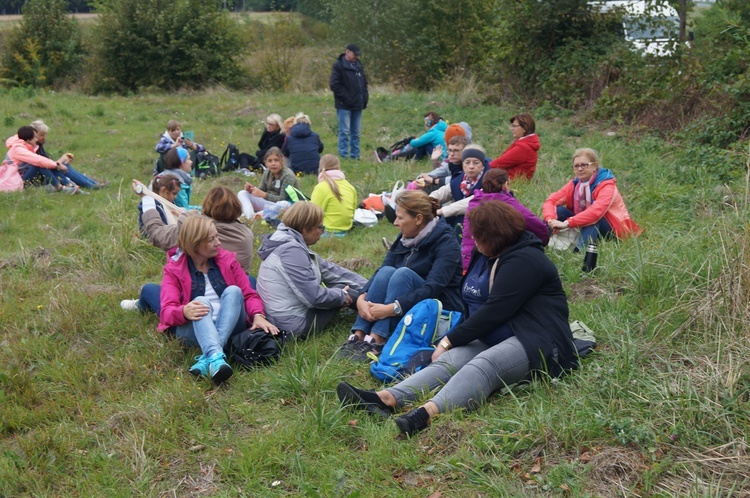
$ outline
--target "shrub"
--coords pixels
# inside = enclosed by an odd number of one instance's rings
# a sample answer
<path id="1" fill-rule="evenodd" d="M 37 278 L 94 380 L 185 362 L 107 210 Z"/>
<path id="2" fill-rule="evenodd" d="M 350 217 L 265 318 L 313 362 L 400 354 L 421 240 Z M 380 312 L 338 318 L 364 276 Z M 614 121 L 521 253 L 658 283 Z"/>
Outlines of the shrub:
<path id="1" fill-rule="evenodd" d="M 23 6 L 23 20 L 8 36 L 5 46 L 1 76 L 7 81 L 26 86 L 44 87 L 60 84 L 75 74 L 80 69 L 83 55 L 78 24 L 75 20 L 66 14 L 66 2 L 62 0 L 30 0 Z"/>
<path id="2" fill-rule="evenodd" d="M 238 60 L 242 53 L 238 26 L 228 13 L 220 9 L 220 2 L 197 0 L 109 0 L 99 7 L 100 15 L 94 34 L 96 53 L 89 68 L 91 72 L 90 86 L 93 91 L 135 91 L 142 87 L 153 86 L 164 89 L 193 88 L 216 82 L 236 86 L 241 82 Z"/>

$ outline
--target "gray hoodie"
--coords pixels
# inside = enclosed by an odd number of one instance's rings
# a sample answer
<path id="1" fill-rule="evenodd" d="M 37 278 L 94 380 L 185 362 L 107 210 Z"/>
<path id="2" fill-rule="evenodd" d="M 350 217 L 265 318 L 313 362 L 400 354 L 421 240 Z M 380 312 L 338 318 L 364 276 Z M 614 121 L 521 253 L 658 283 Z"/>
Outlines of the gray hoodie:
<path id="1" fill-rule="evenodd" d="M 278 327 L 298 335 L 303 334 L 307 315 L 310 309 L 332 309 L 342 307 L 346 301 L 346 294 L 342 287 L 349 286 L 349 295 L 356 300 L 367 279 L 319 256 L 307 246 L 301 234 L 281 223 L 274 233 L 263 237 L 258 253 L 262 261 L 258 272 L 257 283 L 257 291 L 263 301 L 268 319 Z"/>

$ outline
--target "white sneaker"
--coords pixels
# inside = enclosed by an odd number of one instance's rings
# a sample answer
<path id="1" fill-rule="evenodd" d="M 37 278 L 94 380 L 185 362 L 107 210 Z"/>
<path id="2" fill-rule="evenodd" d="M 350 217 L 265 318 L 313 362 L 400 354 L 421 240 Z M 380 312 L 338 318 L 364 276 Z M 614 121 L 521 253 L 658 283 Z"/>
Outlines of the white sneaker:
<path id="1" fill-rule="evenodd" d="M 125 299 L 127 300 L 122 300 L 120 303 L 121 308 L 124 310 L 132 311 L 139 310 L 138 305 L 138 299 Z"/>

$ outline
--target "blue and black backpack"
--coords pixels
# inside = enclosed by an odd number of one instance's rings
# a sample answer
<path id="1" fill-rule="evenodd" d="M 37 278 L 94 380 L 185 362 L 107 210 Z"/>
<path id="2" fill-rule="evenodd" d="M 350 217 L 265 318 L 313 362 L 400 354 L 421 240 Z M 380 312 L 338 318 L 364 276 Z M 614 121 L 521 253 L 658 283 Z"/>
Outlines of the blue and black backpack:
<path id="1" fill-rule="evenodd" d="M 385 344 L 379 358 L 371 364 L 370 370 L 373 376 L 384 382 L 390 382 L 401 379 L 419 370 L 430 363 L 432 354 L 435 349 L 435 344 L 461 321 L 462 313 L 457 311 L 449 311 L 443 310 L 441 301 L 434 299 L 426 299 L 416 304 L 402 317 L 393 333 Z"/>

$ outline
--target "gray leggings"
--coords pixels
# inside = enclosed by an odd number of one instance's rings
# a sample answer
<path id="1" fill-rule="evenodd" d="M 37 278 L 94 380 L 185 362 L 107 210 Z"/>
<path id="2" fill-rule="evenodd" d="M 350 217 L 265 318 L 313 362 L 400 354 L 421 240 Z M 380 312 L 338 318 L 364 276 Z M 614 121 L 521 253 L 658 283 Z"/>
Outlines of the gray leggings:
<path id="1" fill-rule="evenodd" d="M 478 340 L 445 352 L 433 363 L 399 383 L 387 389 L 396 399 L 398 407 L 419 398 L 422 393 L 444 386 L 431 400 L 442 413 L 455 407 L 473 409 L 483 402 L 496 390 L 523 380 L 529 374 L 529 362 L 525 350 L 515 336 L 489 348 Z"/>

